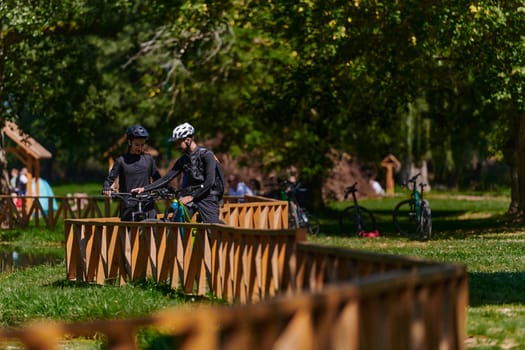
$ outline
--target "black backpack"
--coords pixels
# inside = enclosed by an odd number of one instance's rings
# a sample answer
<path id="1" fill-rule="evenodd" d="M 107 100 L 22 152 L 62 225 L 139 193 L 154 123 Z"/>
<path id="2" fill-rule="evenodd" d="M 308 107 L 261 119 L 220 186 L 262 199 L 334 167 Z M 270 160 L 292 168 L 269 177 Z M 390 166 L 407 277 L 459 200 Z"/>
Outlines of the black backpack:
<path id="1" fill-rule="evenodd" d="M 220 163 L 214 153 L 213 155 L 216 161 L 216 167 L 214 184 L 212 186 L 212 191 L 214 191 L 218 197 L 219 201 L 223 198 L 225 187 L 225 185 L 224 172 Z M 205 148 L 201 147 L 199 147 L 199 157 L 202 157 L 205 153 L 206 152 L 211 152 L 211 151 Z"/>
<path id="2" fill-rule="evenodd" d="M 215 156 L 216 162 L 216 173 L 214 185 L 214 190 L 218 192 L 218 196 L 219 202 L 223 197 L 223 196 L 225 188 L 224 171 L 223 172 L 222 166 L 217 158 Z"/>

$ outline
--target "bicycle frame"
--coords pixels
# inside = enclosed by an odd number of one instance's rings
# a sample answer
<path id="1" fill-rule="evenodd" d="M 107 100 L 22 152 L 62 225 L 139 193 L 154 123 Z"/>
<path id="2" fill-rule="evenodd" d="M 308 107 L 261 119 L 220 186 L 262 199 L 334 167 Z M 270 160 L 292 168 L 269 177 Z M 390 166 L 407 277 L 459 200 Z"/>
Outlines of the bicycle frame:
<path id="1" fill-rule="evenodd" d="M 298 225 L 300 226 L 301 219 L 299 211 L 300 206 L 297 200 L 296 193 L 299 189 L 299 183 L 291 183 L 285 180 L 282 184 L 281 193 L 281 197 L 289 202 L 289 210 L 290 214 Z M 289 187 L 289 191 L 285 190 Z"/>
<path id="2" fill-rule="evenodd" d="M 353 205 L 348 206 L 341 212 L 339 220 L 340 233 L 348 235 L 352 232 L 361 237 L 379 237 L 379 232 L 376 228 L 376 223 L 374 215 L 371 211 L 359 205 L 357 195 L 357 181 L 352 185 L 344 189 L 344 199 L 346 200 L 351 193 L 352 197 L 352 201 Z"/>
<path id="3" fill-rule="evenodd" d="M 316 234 L 319 233 L 319 222 L 317 218 L 300 205 L 296 195 L 300 191 L 305 191 L 306 189 L 301 186 L 300 182 L 294 183 L 284 181 L 281 185 L 281 196 L 283 200 L 287 200 L 289 204 L 289 226 L 291 227 L 295 226 L 299 227 L 303 227 L 307 228 L 308 232 L 312 234 Z M 292 225 L 290 226 L 290 222 Z"/>
<path id="4" fill-rule="evenodd" d="M 410 191 L 410 198 L 403 200 L 397 204 L 394 210 L 393 215 L 394 224 L 401 235 L 411 238 L 415 238 L 424 240 L 428 240 L 430 237 L 432 229 L 432 223 L 430 205 L 424 198 L 424 188 L 428 185 L 422 182 L 417 183 L 417 179 L 422 173 L 418 173 L 407 181 L 406 186 Z M 409 220 L 407 221 L 403 218 L 405 217 Z"/>
<path id="5" fill-rule="evenodd" d="M 143 221 L 146 217 L 146 213 L 144 212 L 142 207 L 144 202 L 154 200 L 154 196 L 151 194 L 140 194 L 136 193 L 118 192 L 113 192 L 110 197 L 119 199 L 128 203 L 132 202 L 136 202 L 138 205 L 138 210 L 131 212 L 132 217 L 132 221 Z"/>
<path id="6" fill-rule="evenodd" d="M 411 197 L 414 201 L 415 208 L 411 208 L 411 212 L 415 213 L 419 225 L 422 225 L 422 207 L 424 202 L 423 198 L 424 188 L 427 185 L 421 182 L 417 185 L 417 179 L 422 173 L 418 173 L 407 182 L 412 184 Z M 420 188 L 420 190 L 418 190 L 418 185 Z"/>
<path id="7" fill-rule="evenodd" d="M 345 191 L 344 199 L 346 200 L 349 194 L 353 195 L 352 196 L 354 213 L 355 222 L 357 223 L 357 231 L 359 232 L 363 230 L 364 229 L 362 219 L 361 221 L 360 214 L 360 209 L 359 207 L 356 192 L 357 194 L 357 190 L 356 188 L 357 182 L 356 182 L 351 186 L 346 188 Z"/>
<path id="8" fill-rule="evenodd" d="M 178 222 L 190 222 L 191 220 L 185 205 L 176 197 L 175 197 L 171 199 L 171 200 L 169 208 L 165 211 L 164 218 L 166 221 L 168 218 L 168 216 L 170 212 L 170 208 L 173 212 L 173 220 L 171 221 Z"/>

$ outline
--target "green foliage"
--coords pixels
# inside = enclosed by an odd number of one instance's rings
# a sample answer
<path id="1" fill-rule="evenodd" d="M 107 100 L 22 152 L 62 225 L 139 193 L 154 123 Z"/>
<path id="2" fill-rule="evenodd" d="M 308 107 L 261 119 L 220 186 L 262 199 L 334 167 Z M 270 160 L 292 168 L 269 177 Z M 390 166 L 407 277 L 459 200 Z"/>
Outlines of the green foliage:
<path id="1" fill-rule="evenodd" d="M 236 156 L 250 151 L 265 170 L 281 171 L 292 165 L 300 169 L 305 181 L 316 191 L 330 165 L 324 154 L 334 147 L 377 164 L 387 153 L 394 153 L 406 163 L 431 159 L 436 181 L 444 182 L 451 177 L 460 184 L 469 175 L 471 159 L 512 153 L 514 124 L 523 110 L 523 1 L 501 3 L 450 1 L 351 2 L 307 0 L 291 3 L 225 1 L 217 2 L 116 1 L 112 2 L 74 0 L 35 6 L 16 1 L 3 2 L 0 8 L 2 72 L 0 87 L 5 117 L 18 119 L 22 126 L 57 155 L 56 161 L 71 173 L 86 165 L 86 159 L 102 159 L 101 154 L 113 144 L 130 124 L 140 123 L 151 129 L 151 144 L 168 157 L 171 151 L 165 142 L 174 125 L 186 120 L 197 125 L 200 140 L 223 134 L 222 150 Z"/>

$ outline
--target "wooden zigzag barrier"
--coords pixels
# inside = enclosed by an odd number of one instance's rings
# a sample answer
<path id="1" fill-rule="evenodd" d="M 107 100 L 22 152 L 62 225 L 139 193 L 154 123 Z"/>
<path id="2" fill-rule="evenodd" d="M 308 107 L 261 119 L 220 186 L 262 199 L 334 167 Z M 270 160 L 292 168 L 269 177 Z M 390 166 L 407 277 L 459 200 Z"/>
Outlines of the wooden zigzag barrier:
<path id="1" fill-rule="evenodd" d="M 69 218 L 75 219 L 86 218 L 99 218 L 118 217 L 120 200 L 113 200 L 104 196 L 89 196 L 85 194 L 76 194 L 69 196 L 16 196 L 0 195 L 0 223 L 5 223 L 8 228 L 26 228 L 32 224 L 37 227 L 44 226 L 48 228 L 52 228 Z M 251 202 L 250 206 L 238 203 L 240 197 L 224 196 L 224 204 L 221 208 L 221 215 L 224 221 L 237 227 L 264 228 L 280 228 L 287 227 L 288 218 L 287 201 L 279 201 L 259 196 L 245 196 L 245 202 Z M 162 214 L 169 202 L 162 200 L 155 203 L 158 211 Z M 15 201 L 20 201 L 21 206 L 17 207 Z"/>
<path id="2" fill-rule="evenodd" d="M 31 324 L 24 328 L 0 331 L 0 341 L 19 340 L 29 349 L 57 349 L 64 337 L 103 335 L 110 349 L 136 349 L 136 335 L 142 328 L 154 329 L 161 336 L 171 338 L 179 349 L 418 349 L 463 349 L 468 298 L 466 266 L 414 259 L 405 257 L 314 245 L 306 242 L 304 230 L 256 228 L 263 222 L 270 227 L 286 223 L 286 214 L 271 214 L 262 220 L 248 217 L 262 212 L 255 208 L 245 208 L 255 204 L 246 201 L 220 212 L 227 221 L 248 226 L 236 227 L 228 225 L 161 223 L 123 223 L 116 219 L 67 219 L 65 225 L 66 233 L 67 279 L 102 284 L 111 281 L 124 283 L 145 278 L 183 288 L 186 293 L 200 295 L 210 293 L 230 302 L 232 306 L 181 308 L 161 311 L 145 317 L 125 320 L 105 320 L 67 324 L 61 323 Z"/>

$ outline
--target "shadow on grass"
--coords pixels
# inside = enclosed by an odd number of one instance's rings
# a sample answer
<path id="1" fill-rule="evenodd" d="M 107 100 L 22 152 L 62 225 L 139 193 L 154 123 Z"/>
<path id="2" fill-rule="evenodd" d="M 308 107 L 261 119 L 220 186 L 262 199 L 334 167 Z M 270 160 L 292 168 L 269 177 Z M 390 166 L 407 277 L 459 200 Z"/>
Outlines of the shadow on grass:
<path id="1" fill-rule="evenodd" d="M 523 292 L 525 289 L 525 272 L 498 272 L 494 273 L 472 272 L 469 275 L 469 304 L 474 307 L 478 306 L 489 305 L 514 304 L 524 304 L 525 300 Z"/>
<path id="2" fill-rule="evenodd" d="M 504 232 L 517 227 L 507 223 L 507 219 L 505 215 L 485 214 L 481 217 L 477 217 L 467 210 L 445 210 L 432 210 L 432 239 L 460 239 L 474 234 L 478 235 L 489 234 Z M 326 235 L 343 236 L 340 232 L 339 225 L 339 221 L 342 210 L 337 210 L 333 208 L 326 208 L 320 213 L 321 225 L 321 233 Z M 372 210 L 376 220 L 377 227 L 383 236 L 391 236 L 393 237 L 398 235 L 393 223 L 392 214 L 392 210 Z"/>
<path id="3" fill-rule="evenodd" d="M 148 279 L 144 279 L 134 282 L 128 282 L 136 288 L 139 288 L 143 290 L 154 290 L 173 300 L 177 300 L 184 303 L 191 303 L 195 302 L 217 304 L 227 304 L 227 302 L 218 298 L 211 294 L 203 295 L 189 294 L 184 292 L 182 288 L 173 289 L 169 284 L 161 283 L 156 283 L 152 280 Z M 76 281 L 71 281 L 67 279 L 54 281 L 51 285 L 54 287 L 63 288 L 84 288 L 88 289 L 95 288 L 104 288 L 105 286 L 88 282 Z M 106 281 L 106 286 L 109 285 L 118 286 L 117 280 L 110 281 Z"/>

